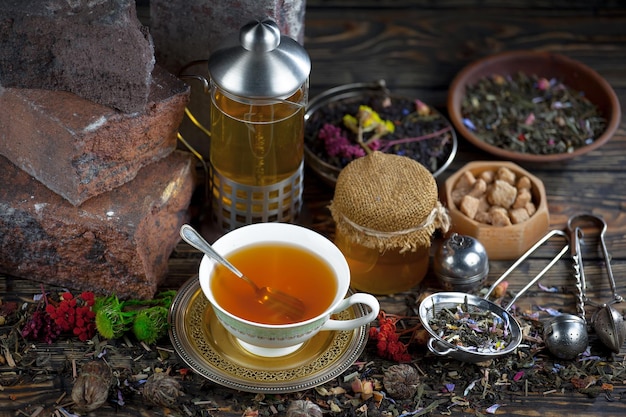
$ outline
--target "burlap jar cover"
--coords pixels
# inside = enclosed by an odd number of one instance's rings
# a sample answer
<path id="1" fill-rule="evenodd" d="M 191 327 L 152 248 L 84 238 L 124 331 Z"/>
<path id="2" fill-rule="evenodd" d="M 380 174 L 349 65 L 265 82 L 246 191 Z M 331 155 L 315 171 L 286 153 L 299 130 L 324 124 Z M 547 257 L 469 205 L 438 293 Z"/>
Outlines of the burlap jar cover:
<path id="1" fill-rule="evenodd" d="M 448 213 L 438 200 L 438 190 L 436 182 L 431 173 L 418 162 L 406 157 L 378 152 L 374 152 L 366 156 L 350 162 L 340 173 L 337 180 L 334 196 L 329 206 L 338 231 L 357 244 L 378 250 L 382 253 L 388 250 L 398 250 L 402 253 L 430 247 L 432 234 L 438 229 L 446 233 L 450 225 Z"/>

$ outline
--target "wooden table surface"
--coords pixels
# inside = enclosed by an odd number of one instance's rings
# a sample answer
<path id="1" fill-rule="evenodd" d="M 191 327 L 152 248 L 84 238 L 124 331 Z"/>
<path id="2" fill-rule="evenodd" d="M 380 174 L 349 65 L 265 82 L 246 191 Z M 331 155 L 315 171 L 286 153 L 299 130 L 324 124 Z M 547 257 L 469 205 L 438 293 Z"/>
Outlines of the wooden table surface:
<path id="1" fill-rule="evenodd" d="M 523 2 L 485 1 L 348 1 L 312 0 L 307 5 L 305 46 L 312 58 L 311 93 L 315 95 L 327 88 L 341 84 L 385 79 L 393 92 L 419 98 L 445 112 L 447 89 L 454 75 L 467 64 L 486 55 L 507 50 L 528 49 L 558 52 L 587 64 L 607 79 L 619 96 L 622 106 L 626 106 L 626 9 L 617 1 L 580 2 L 554 1 Z M 626 124 L 624 117 L 614 138 L 596 151 L 570 161 L 546 164 L 519 164 L 543 180 L 547 191 L 552 228 L 564 229 L 569 216 L 589 212 L 602 216 L 608 224 L 606 238 L 619 293 L 626 295 Z M 71 391 L 73 380 L 65 373 L 72 360 L 84 361 L 75 343 L 65 340 L 52 345 L 33 345 L 32 349 L 49 358 L 43 363 L 21 363 L 14 367 L 0 364 L 0 416 L 62 415 L 58 410 L 62 395 Z M 118 408 L 110 403 L 88 415 L 101 416 L 224 415 L 228 416 L 253 415 L 256 409 L 268 414 L 285 412 L 267 405 L 281 403 L 280 398 L 269 398 L 217 387 L 196 374 L 183 381 L 189 400 L 207 405 L 197 413 L 147 406 L 137 395 Z M 614 380 L 612 394 L 591 397 L 578 392 L 531 392 L 511 395 L 495 414 L 511 416 L 570 416 L 623 415 L 626 411 L 626 375 L 621 375 Z M 332 238 L 334 226 L 327 210 L 333 191 L 318 180 L 313 173 L 307 172 L 302 223 Z M 169 278 L 163 288 L 177 288 L 197 271 L 200 255 L 182 242 L 171 257 Z M 159 356 L 156 352 L 173 352 L 168 340 L 162 340 L 151 350 L 132 358 L 117 355 L 112 348 L 108 358 L 113 366 L 149 369 L 159 365 Z M 557 247 L 551 244 L 539 251 L 509 279 L 512 291 L 521 288 L 527 279 L 542 268 Z M 575 313 L 575 304 L 570 293 L 555 295 L 535 290 L 519 304 L 550 306 Z M 0 282 L 0 294 L 26 299 L 39 291 L 38 283 L 3 276 Z M 469 161 L 495 159 L 460 138 L 458 154 L 452 165 L 437 181 L 440 185 L 448 175 Z M 590 299 L 609 300 L 611 293 L 600 262 L 596 259 L 587 273 L 590 284 Z M 383 310 L 395 313 L 411 312 L 410 293 L 380 298 Z M 545 286 L 571 287 L 569 264 L 563 260 L 547 277 Z M 461 416 L 485 415 L 487 410 L 449 404 L 448 412 L 441 408 L 431 414 Z M 491 260 L 489 279 L 497 278 L 511 263 Z M 625 347 L 613 357 L 611 363 L 619 370 L 624 370 Z M 321 400 L 318 393 L 311 388 L 295 397 Z M 361 410 L 345 409 L 343 415 L 365 415 Z M 177 363 L 177 358 L 171 353 L 165 364 Z M 454 371 L 456 364 L 453 360 L 446 371 Z M 254 411 L 243 413 L 248 406 Z"/>

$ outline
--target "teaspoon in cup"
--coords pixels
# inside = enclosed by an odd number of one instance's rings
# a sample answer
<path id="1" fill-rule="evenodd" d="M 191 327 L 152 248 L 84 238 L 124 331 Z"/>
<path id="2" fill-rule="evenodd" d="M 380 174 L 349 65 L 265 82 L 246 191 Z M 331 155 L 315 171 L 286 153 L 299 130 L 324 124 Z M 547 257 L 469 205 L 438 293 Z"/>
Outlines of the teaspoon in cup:
<path id="1" fill-rule="evenodd" d="M 248 277 L 246 276 L 214 249 L 194 228 L 186 224 L 181 227 L 180 232 L 181 238 L 195 248 L 201 251 L 214 261 L 229 269 L 233 274 L 242 279 L 252 286 L 257 296 L 257 301 L 262 304 L 275 311 L 283 314 L 292 320 L 297 321 L 303 317 L 305 312 L 305 307 L 303 302 L 298 298 L 271 287 L 266 286 L 260 287 Z"/>

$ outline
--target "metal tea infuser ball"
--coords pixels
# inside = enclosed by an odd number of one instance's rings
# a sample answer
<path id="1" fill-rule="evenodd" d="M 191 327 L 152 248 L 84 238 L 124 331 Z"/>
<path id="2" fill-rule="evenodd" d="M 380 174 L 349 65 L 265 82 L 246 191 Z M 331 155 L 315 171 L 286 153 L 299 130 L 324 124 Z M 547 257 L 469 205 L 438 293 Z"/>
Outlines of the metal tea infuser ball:
<path id="1" fill-rule="evenodd" d="M 452 291 L 470 291 L 479 287 L 485 280 L 489 271 L 488 255 L 484 246 L 476 239 L 471 236 L 462 235 L 454 233 L 440 245 L 434 255 L 433 262 L 433 269 L 439 281 L 445 290 Z"/>

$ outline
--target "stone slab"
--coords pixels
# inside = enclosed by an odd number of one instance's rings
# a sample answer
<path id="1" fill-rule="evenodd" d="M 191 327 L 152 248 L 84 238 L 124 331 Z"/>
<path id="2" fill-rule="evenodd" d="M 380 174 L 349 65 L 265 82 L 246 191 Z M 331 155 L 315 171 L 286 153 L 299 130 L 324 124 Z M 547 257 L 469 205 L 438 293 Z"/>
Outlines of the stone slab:
<path id="1" fill-rule="evenodd" d="M 167 274 L 168 259 L 179 240 L 179 228 L 188 218 L 188 208 L 195 182 L 193 162 L 189 153 L 176 151 L 167 157 L 143 168 L 132 182 L 88 201 L 80 207 L 75 207 L 4 158 L 0 157 L 0 232 L 0 273 L 82 291 L 90 290 L 100 294 L 116 294 L 122 298 L 151 298 Z"/>
<path id="2" fill-rule="evenodd" d="M 150 31 L 154 41 L 157 62 L 174 74 L 178 74 L 182 66 L 196 60 L 206 60 L 213 51 L 228 37 L 237 36 L 241 27 L 252 20 L 268 17 L 272 18 L 277 22 L 282 34 L 289 36 L 302 44 L 304 40 L 304 20 L 306 5 L 306 0 L 242 0 L 235 2 L 228 0 L 189 0 L 184 2 L 167 0 L 150 0 Z"/>
<path id="3" fill-rule="evenodd" d="M 123 113 L 67 92 L 35 89 L 0 88 L 0 108 L 7 109 L 0 112 L 0 153 L 72 204 L 79 205 L 91 198 L 131 181 L 142 167 L 168 155 L 176 148 L 177 141 L 176 134 L 189 99 L 189 87 L 181 81 L 160 67 L 155 67 L 148 104 L 142 112 Z"/>
<path id="4" fill-rule="evenodd" d="M 102 105 L 114 108 L 126 113 L 140 111 L 147 105 L 150 92 L 151 76 L 155 61 L 153 41 L 147 29 L 137 19 L 135 0 L 70 1 L 64 0 L 1 0 L 0 5 L 0 84 L 6 87 L 68 91 Z"/>

